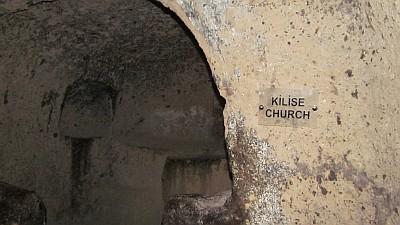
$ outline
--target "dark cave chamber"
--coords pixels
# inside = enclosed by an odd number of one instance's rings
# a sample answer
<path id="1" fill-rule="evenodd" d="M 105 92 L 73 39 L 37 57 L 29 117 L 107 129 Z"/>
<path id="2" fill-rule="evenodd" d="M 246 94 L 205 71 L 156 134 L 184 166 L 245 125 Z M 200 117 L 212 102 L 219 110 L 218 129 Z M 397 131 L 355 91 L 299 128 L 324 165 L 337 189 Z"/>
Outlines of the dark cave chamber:
<path id="1" fill-rule="evenodd" d="M 209 66 L 202 51 L 191 34 L 175 16 L 159 5 L 146 2 L 136 12 L 139 19 L 134 25 L 146 29 L 147 33 L 134 33 L 123 49 L 109 42 L 104 49 L 97 49 L 84 56 L 83 65 L 87 70 L 85 74 L 71 83 L 65 90 L 59 121 L 59 132 L 70 150 L 70 206 L 61 217 L 64 223 L 83 224 L 130 224 L 134 225 L 187 224 L 190 219 L 195 225 L 199 220 L 199 215 L 211 212 L 200 212 L 193 209 L 183 213 L 185 217 L 182 221 L 177 202 L 190 199 L 206 198 L 214 196 L 227 202 L 232 187 L 224 137 L 223 115 L 224 99 L 219 95 L 213 80 Z M 148 11 L 159 14 L 162 19 L 143 14 Z M 147 18 L 152 24 L 146 23 Z"/>
<path id="2" fill-rule="evenodd" d="M 0 24 L 8 38 L 4 47 L 7 57 L 1 57 L 6 89 L 0 110 L 0 114 L 5 117 L 0 122 L 6 132 L 0 133 L 0 220 L 7 224 L 110 225 L 191 225 L 200 224 L 215 225 L 232 224 L 229 209 L 232 187 L 224 135 L 224 123 L 223 112 L 225 101 L 219 94 L 206 58 L 194 37 L 177 16 L 156 2 L 145 0 L 115 0 L 107 1 L 45 1 L 13 14 L 4 14 Z"/>

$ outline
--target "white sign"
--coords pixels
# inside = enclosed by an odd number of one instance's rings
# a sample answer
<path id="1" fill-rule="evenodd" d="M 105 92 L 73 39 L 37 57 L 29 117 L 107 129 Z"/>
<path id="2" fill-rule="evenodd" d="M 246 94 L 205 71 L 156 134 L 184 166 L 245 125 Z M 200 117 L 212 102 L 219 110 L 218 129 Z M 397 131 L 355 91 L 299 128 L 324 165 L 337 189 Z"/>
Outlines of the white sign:
<path id="1" fill-rule="evenodd" d="M 316 127 L 317 125 L 319 93 L 315 90 L 298 90 L 288 89 L 271 88 L 260 91 L 259 99 L 259 125 L 276 126 L 298 127 L 300 126 L 307 127 Z"/>

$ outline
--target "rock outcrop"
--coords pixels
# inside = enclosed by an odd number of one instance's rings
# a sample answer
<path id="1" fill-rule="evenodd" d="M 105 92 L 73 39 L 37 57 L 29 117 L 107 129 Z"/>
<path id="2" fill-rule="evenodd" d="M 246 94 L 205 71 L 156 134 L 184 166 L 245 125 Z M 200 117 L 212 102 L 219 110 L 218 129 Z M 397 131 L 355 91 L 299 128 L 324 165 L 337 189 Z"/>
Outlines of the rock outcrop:
<path id="1" fill-rule="evenodd" d="M 0 182 L 0 225 L 42 225 L 46 224 L 46 210 L 44 205 L 40 198 L 32 191 L 25 190 L 3 182 Z"/>

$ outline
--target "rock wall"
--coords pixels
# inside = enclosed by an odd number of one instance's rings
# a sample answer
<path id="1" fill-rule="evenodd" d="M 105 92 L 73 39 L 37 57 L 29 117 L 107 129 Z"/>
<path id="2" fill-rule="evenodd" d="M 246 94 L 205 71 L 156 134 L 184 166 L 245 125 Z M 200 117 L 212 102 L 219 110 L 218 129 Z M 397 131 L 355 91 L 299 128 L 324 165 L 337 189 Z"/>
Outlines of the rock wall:
<path id="1" fill-rule="evenodd" d="M 177 196 L 171 199 L 166 206 L 166 210 L 163 217 L 163 225 L 198 225 L 202 224 L 215 225 L 231 225 L 240 224 L 240 218 L 233 214 L 231 207 L 230 209 L 232 199 L 230 191 L 222 192 L 211 197 L 210 196 L 194 195 L 185 195 Z"/>
<path id="2" fill-rule="evenodd" d="M 400 30 L 398 25 L 400 4 L 397 0 L 379 1 L 357 0 L 318 0 L 298 1 L 276 0 L 267 1 L 161 0 L 162 4 L 174 11 L 194 35 L 205 53 L 220 93 L 227 100 L 224 112 L 226 138 L 233 177 L 235 202 L 244 213 L 245 224 L 263 225 L 270 224 L 399 224 L 400 176 L 396 169 L 400 166 L 399 149 L 399 112 L 400 100 L 397 96 L 400 83 L 398 76 L 400 68 L 398 60 Z M 3 158 L 14 159 L 0 165 L 1 179 L 33 187 L 40 192 L 66 199 L 69 191 L 58 192 L 69 185 L 60 179 L 68 169 L 62 153 L 67 151 L 57 134 L 56 115 L 60 115 L 61 95 L 57 90 L 64 90 L 79 77 L 108 81 L 111 86 L 122 83 L 108 74 L 124 74 L 131 63 L 125 56 L 134 51 L 132 37 L 136 32 L 146 33 L 140 26 L 135 32 L 128 32 L 137 25 L 129 12 L 137 8 L 132 2 L 90 1 L 84 2 L 46 1 L 24 1 L 1 2 L 1 29 L 5 32 L 1 37 L 0 89 L 4 99 L 0 109 L 1 123 L 0 144 Z M 319 91 L 318 124 L 316 128 L 267 126 L 259 125 L 259 93 L 266 88 L 314 89 Z M 154 55 L 166 55 L 152 47 L 158 44 L 174 45 L 175 38 L 164 32 L 166 39 L 158 40 L 151 32 L 142 39 L 147 49 L 154 49 L 153 54 L 134 62 L 152 62 Z M 38 184 L 47 179 L 54 179 L 54 186 L 45 188 Z M 163 20 L 165 17 L 152 13 L 145 21 Z M 48 202 L 53 208 L 65 208 L 62 202 Z M 32 179 L 33 169 L 45 172 Z M 19 168 L 18 172 L 10 173 L 11 168 Z M 173 54 L 174 62 L 180 58 Z"/>
<path id="3" fill-rule="evenodd" d="M 165 4 L 178 14 L 195 35 L 206 54 L 222 97 L 226 97 L 225 118 L 226 134 L 234 180 L 234 189 L 247 216 L 246 224 L 399 224 L 399 203 L 400 177 L 396 170 L 399 165 L 399 107 L 398 88 L 400 84 L 398 56 L 400 31 L 399 24 L 399 1 L 335 0 L 286 1 L 282 0 L 263 1 L 161 0 Z M 318 123 L 317 128 L 267 126 L 259 125 L 259 93 L 267 88 L 283 88 L 293 90 L 319 90 Z"/>
<path id="4" fill-rule="evenodd" d="M 231 191 L 232 183 L 229 171 L 227 159 L 216 159 L 210 160 L 198 159 L 196 160 L 167 160 L 163 173 L 163 183 L 164 199 L 169 199 L 177 195 L 192 194 L 192 195 L 199 194 L 197 195 L 212 196 L 217 195 L 222 192 Z"/>
<path id="5" fill-rule="evenodd" d="M 190 34 L 168 10 L 155 3 L 141 0 L 122 1 L 6 1 L 0 2 L 0 115 L 0 180 L 34 191 L 42 198 L 48 210 L 48 224 L 125 224 L 127 220 L 134 224 L 160 224 L 164 206 L 161 179 L 166 159 L 182 160 L 193 159 L 221 159 L 226 158 L 222 110 L 224 103 L 213 84 L 210 70 L 201 51 Z"/>
<path id="6" fill-rule="evenodd" d="M 47 221 L 46 216 L 46 210 L 45 206 L 40 198 L 34 192 L 22 189 L 12 185 L 0 181 L 0 224 L 5 225 L 13 225 L 17 224 L 22 225 L 45 225 Z"/>

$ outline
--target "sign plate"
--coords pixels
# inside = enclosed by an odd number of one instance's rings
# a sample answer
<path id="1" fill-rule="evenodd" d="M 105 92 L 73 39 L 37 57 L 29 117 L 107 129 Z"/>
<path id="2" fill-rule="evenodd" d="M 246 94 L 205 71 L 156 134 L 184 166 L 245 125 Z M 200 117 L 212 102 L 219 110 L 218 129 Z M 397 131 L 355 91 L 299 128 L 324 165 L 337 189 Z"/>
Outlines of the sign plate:
<path id="1" fill-rule="evenodd" d="M 260 125 L 273 126 L 298 127 L 311 127 L 315 128 L 317 125 L 318 109 L 319 93 L 315 90 L 298 90 L 288 89 L 270 88 L 260 91 L 259 97 L 259 105 L 258 120 Z"/>

